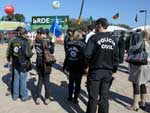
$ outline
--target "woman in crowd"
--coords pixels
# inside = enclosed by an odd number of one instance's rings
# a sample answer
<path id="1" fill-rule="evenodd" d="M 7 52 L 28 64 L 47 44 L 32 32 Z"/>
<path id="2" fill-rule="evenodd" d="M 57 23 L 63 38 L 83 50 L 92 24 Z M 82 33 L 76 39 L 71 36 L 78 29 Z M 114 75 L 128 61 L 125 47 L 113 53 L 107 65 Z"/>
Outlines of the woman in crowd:
<path id="1" fill-rule="evenodd" d="M 137 32 L 134 37 L 133 35 L 132 41 L 132 45 L 129 49 L 129 51 L 136 51 L 140 49 L 142 48 L 140 47 L 145 47 L 145 50 L 148 54 L 148 64 L 146 65 L 136 65 L 130 64 L 129 69 L 130 72 L 129 77 L 129 81 L 131 81 L 133 86 L 133 105 L 127 109 L 134 111 L 138 111 L 139 107 L 142 107 L 140 108 L 145 109 L 146 95 L 147 91 L 146 90 L 146 85 L 145 85 L 149 80 L 150 82 L 150 75 L 149 77 L 150 69 L 150 34 L 146 31 L 143 32 Z M 135 40 L 137 41 L 138 39 L 138 43 L 135 45 L 134 46 Z M 144 46 L 141 45 L 144 44 Z"/>
<path id="2" fill-rule="evenodd" d="M 81 32 L 75 31 L 73 39 L 73 41 L 69 42 L 67 46 L 66 64 L 67 69 L 69 72 L 69 80 L 68 93 L 69 97 L 68 95 L 68 100 L 70 101 L 74 100 L 73 101 L 76 105 L 78 102 L 78 98 L 81 87 L 80 88 L 82 76 L 84 71 L 85 66 L 83 58 L 83 50 L 85 46 L 85 43 L 81 41 L 82 37 L 80 33 Z M 74 92 L 74 96 L 73 98 L 73 94 Z"/>
<path id="3" fill-rule="evenodd" d="M 50 97 L 49 90 L 49 79 L 51 71 L 52 66 L 50 63 L 49 65 L 45 63 L 44 54 L 44 50 L 47 49 L 49 50 L 52 55 L 54 52 L 54 44 L 50 42 L 52 41 L 46 39 L 45 41 L 46 36 L 44 30 L 41 28 L 40 27 L 37 31 L 37 33 L 35 41 L 35 48 L 37 56 L 36 59 L 36 65 L 39 79 L 38 80 L 37 91 L 37 95 L 36 104 L 39 105 L 40 103 L 40 98 L 41 94 L 42 84 L 44 84 L 45 90 L 45 102 L 44 100 L 45 105 L 48 105 L 50 101 L 49 98 Z"/>

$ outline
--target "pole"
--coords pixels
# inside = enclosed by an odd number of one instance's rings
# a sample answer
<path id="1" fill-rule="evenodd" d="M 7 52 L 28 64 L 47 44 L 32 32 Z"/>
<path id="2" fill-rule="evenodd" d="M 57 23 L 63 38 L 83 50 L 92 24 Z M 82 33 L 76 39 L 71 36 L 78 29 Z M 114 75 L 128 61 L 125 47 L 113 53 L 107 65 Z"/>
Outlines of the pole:
<path id="1" fill-rule="evenodd" d="M 81 17 L 83 9 L 84 4 L 84 0 L 82 0 L 82 2 L 80 12 L 80 17 Z"/>
<path id="2" fill-rule="evenodd" d="M 147 10 L 145 10 L 145 23 L 144 30 L 146 30 L 146 26 L 147 16 Z"/>
<path id="3" fill-rule="evenodd" d="M 146 26 L 147 16 L 147 10 L 141 10 L 138 12 L 143 13 L 145 13 L 145 21 L 144 30 L 146 30 Z"/>
<path id="4" fill-rule="evenodd" d="M 80 25 L 81 17 L 83 9 L 84 4 L 84 0 L 82 0 L 82 2 L 80 12 L 78 20 L 78 24 Z"/>
<path id="5" fill-rule="evenodd" d="M 56 28 L 56 25 L 54 26 L 54 30 L 53 33 L 55 37 Z M 54 19 L 55 23 L 56 24 L 57 18 L 57 16 L 55 16 L 55 21 Z"/>

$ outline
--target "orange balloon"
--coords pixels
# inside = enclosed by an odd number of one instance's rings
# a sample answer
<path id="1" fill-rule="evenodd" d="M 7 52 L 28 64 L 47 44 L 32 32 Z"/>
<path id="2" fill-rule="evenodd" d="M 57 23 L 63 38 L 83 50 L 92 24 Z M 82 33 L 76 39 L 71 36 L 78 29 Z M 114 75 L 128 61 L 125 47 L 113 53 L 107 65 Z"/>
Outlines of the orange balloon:
<path id="1" fill-rule="evenodd" d="M 13 5 L 8 5 L 6 6 L 5 7 L 5 11 L 8 15 L 12 15 L 13 14 L 15 9 L 14 9 Z"/>

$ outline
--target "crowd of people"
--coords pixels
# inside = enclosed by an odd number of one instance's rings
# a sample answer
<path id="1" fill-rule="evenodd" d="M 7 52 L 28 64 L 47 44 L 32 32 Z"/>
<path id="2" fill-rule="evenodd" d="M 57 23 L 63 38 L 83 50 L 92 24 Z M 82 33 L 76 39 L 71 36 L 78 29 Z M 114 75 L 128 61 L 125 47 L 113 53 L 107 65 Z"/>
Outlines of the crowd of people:
<path id="1" fill-rule="evenodd" d="M 109 113 L 109 92 L 113 79 L 112 74 L 117 72 L 119 64 L 124 62 L 124 56 L 125 52 L 141 50 L 141 47 L 144 47 L 144 49 L 148 54 L 148 65 L 129 64 L 129 81 L 131 81 L 133 85 L 133 105 L 130 107 L 128 107 L 129 110 L 136 111 L 140 108 L 144 109 L 146 104 L 146 83 L 150 80 L 150 76 L 148 75 L 150 68 L 150 34 L 146 31 L 142 31 L 132 32 L 125 37 L 125 32 L 121 32 L 120 36 L 116 35 L 112 32 L 107 32 L 106 30 L 109 25 L 107 19 L 103 18 L 99 18 L 94 25 L 87 26 L 87 32 L 83 30 L 74 30 L 68 29 L 64 41 L 64 45 L 65 57 L 63 66 L 62 70 L 69 73 L 68 95 L 67 99 L 75 104 L 78 104 L 78 99 L 81 88 L 81 83 L 83 74 L 87 73 L 87 82 L 88 100 L 86 113 L 96 113 L 97 105 L 99 106 L 98 113 Z M 27 37 L 27 33 L 25 28 L 19 27 L 15 30 L 16 36 L 9 41 L 7 52 L 7 62 L 12 64 L 12 79 L 11 81 L 12 85 L 11 92 L 12 98 L 15 102 L 19 97 L 23 102 L 32 99 L 28 94 L 27 85 L 27 75 L 28 71 L 32 69 L 32 65 L 30 60 L 32 56 L 32 49 L 35 48 L 36 54 L 36 70 L 38 74 L 37 93 L 35 102 L 38 106 L 41 102 L 40 94 L 41 95 L 42 84 L 44 84 L 45 91 L 45 95 L 44 104 L 48 105 L 50 101 L 49 76 L 51 73 L 53 63 L 47 63 L 45 56 L 46 55 L 45 50 L 49 51 L 52 56 L 54 53 L 55 44 L 51 41 L 53 37 L 49 34 L 49 30 L 41 28 L 37 29 L 36 36 L 34 43 L 30 43 L 30 41 Z M 141 100 L 139 99 L 141 95 Z"/>

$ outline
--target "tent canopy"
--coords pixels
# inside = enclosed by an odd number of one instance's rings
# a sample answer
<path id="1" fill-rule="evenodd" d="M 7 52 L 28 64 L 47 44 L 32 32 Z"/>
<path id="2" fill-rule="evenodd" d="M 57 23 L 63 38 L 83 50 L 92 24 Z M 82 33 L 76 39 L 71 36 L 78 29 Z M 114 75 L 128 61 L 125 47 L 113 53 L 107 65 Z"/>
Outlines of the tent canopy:
<path id="1" fill-rule="evenodd" d="M 138 29 L 144 30 L 145 26 L 138 26 L 140 27 L 133 28 L 132 31 L 134 31 Z M 146 25 L 146 30 L 150 30 L 150 25 Z"/>
<path id="2" fill-rule="evenodd" d="M 26 24 L 23 22 L 18 22 L 4 21 L 0 21 L 0 30 L 5 31 L 14 30 L 18 27 L 20 26 L 25 27 L 26 27 Z"/>
<path id="3" fill-rule="evenodd" d="M 113 26 L 108 26 L 107 30 L 108 32 L 112 32 L 116 30 L 128 31 L 126 30 L 129 30 L 122 27 L 111 25 Z"/>

